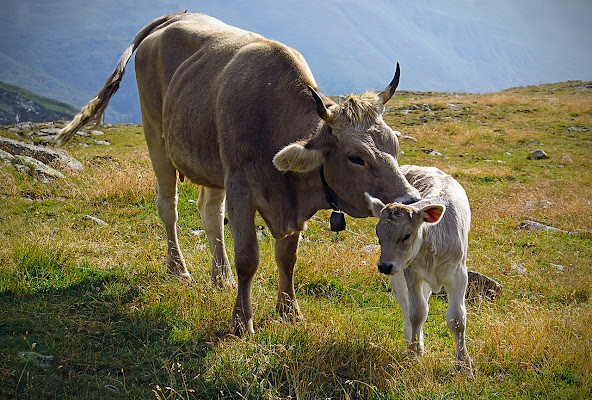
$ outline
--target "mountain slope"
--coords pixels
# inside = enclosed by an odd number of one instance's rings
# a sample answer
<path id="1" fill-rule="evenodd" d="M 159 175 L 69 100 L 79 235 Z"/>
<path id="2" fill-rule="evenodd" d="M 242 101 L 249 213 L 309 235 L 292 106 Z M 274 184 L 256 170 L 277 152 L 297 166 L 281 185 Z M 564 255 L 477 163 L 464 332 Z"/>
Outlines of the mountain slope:
<path id="1" fill-rule="evenodd" d="M 37 95 L 29 91 L 16 86 L 0 82 L 0 125 L 16 124 L 21 121 L 42 122 L 50 121 L 67 120 L 72 118 L 79 110 L 70 105 L 56 100 Z"/>

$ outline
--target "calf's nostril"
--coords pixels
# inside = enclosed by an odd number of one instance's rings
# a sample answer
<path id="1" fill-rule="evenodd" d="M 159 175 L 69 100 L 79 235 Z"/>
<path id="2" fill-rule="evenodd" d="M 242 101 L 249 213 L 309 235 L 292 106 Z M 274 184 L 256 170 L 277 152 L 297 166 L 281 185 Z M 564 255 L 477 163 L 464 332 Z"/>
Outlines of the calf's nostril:
<path id="1" fill-rule="evenodd" d="M 393 266 L 391 263 L 378 263 L 378 271 L 384 274 L 390 274 L 392 270 Z"/>

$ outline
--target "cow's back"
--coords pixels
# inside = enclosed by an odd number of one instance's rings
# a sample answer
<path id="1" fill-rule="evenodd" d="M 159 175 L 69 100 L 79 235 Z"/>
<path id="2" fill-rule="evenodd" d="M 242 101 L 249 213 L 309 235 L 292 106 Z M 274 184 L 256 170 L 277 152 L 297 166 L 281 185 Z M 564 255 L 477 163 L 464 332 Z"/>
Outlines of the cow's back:
<path id="1" fill-rule="evenodd" d="M 230 52 L 246 41 L 255 39 L 260 36 L 225 24 L 217 19 L 201 14 L 187 14 L 182 14 L 162 25 L 143 40 L 136 52 L 135 66 L 139 92 L 143 112 L 148 112 L 149 118 L 162 122 L 162 106 L 166 92 L 173 77 L 181 65 L 200 51 L 211 51 L 214 42 L 218 42 L 222 46 L 230 47 Z M 224 61 L 221 56 L 217 58 L 220 62 Z"/>

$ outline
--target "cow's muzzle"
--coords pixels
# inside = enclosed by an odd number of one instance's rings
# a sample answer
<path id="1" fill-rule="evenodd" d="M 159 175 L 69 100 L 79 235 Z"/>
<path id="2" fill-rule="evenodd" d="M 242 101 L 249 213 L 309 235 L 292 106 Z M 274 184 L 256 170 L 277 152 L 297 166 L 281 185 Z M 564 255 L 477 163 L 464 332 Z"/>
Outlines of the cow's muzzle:
<path id="1" fill-rule="evenodd" d="M 418 190 L 414 188 L 413 187 L 413 191 L 410 195 L 401 197 L 395 199 L 394 203 L 399 203 L 407 205 L 415 203 L 421 200 L 421 196 Z"/>

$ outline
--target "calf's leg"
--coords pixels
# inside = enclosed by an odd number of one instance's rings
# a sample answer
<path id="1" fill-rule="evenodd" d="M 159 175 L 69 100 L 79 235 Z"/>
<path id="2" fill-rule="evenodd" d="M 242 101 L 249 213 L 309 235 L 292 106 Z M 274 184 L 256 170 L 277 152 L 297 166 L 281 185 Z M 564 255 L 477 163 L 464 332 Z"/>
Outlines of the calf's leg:
<path id="1" fill-rule="evenodd" d="M 429 309 L 428 300 L 424 295 L 424 282 L 417 273 L 414 268 L 409 267 L 404 270 L 405 278 L 408 290 L 409 308 L 409 321 L 411 325 L 411 338 L 408 342 L 408 349 L 411 355 L 419 358 L 423 357 L 424 352 L 423 325 L 426 321 Z"/>
<path id="2" fill-rule="evenodd" d="M 295 233 L 281 239 L 277 239 L 275 243 L 275 257 L 278 268 L 279 284 L 278 301 L 277 299 L 276 309 L 282 318 L 293 321 L 302 320 L 302 315 L 299 309 L 295 294 L 293 280 L 293 271 L 297 256 L 297 252 L 300 233 Z"/>
<path id="3" fill-rule="evenodd" d="M 467 271 L 464 263 L 458 270 L 454 278 L 445 288 L 448 294 L 448 301 L 449 303 L 446 316 L 448 328 L 454 336 L 456 355 L 457 366 L 464 374 L 472 376 L 472 363 L 466 345 L 465 337 L 466 321 L 465 295 L 467 284 Z"/>
<path id="4" fill-rule="evenodd" d="M 224 238 L 225 190 L 205 187 L 202 186 L 200 192 L 197 205 L 207 237 L 212 262 L 211 271 L 211 279 L 213 284 L 219 288 L 230 287 L 235 287 L 235 282 L 231 267 L 226 252 Z"/>

